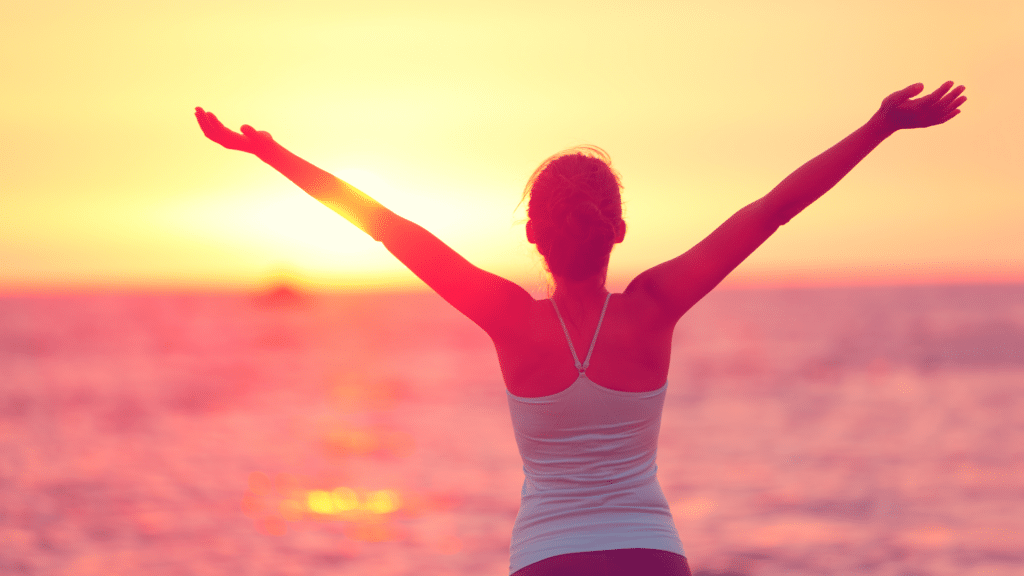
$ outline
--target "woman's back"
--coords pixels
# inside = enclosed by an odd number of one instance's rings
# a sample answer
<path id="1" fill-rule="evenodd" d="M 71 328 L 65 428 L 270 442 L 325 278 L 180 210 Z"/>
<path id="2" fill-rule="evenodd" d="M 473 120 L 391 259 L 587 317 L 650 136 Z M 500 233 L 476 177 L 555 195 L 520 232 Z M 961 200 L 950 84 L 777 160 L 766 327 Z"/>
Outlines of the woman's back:
<path id="1" fill-rule="evenodd" d="M 595 383 L 608 389 L 631 392 L 642 392 L 655 390 L 666 384 L 673 327 L 650 301 L 636 291 L 628 290 L 624 293 L 611 295 L 587 372 L 588 377 Z M 569 387 L 578 377 L 566 337 L 551 300 L 537 300 L 522 309 L 508 312 L 520 318 L 507 331 L 493 337 L 506 386 L 510 393 L 520 397 L 539 397 L 551 395 Z M 565 327 L 582 362 L 595 333 L 605 297 L 595 292 L 588 297 L 565 298 L 559 293 L 556 297 Z"/>
<path id="2" fill-rule="evenodd" d="M 627 313 L 635 300 L 623 299 L 623 309 L 611 312 L 625 321 L 609 322 L 610 294 L 602 298 L 598 316 L 593 319 L 591 298 L 567 298 L 565 289 L 555 293 L 567 308 L 576 310 L 578 320 L 572 332 L 555 300 L 540 302 L 555 312 L 562 356 L 572 359 L 574 377 L 566 384 L 543 386 L 562 365 L 556 355 L 544 354 L 540 347 L 551 347 L 547 338 L 520 339 L 509 361 L 517 366 L 529 365 L 535 379 L 526 380 L 530 395 L 507 394 L 513 430 L 523 463 L 524 478 L 520 508 L 512 533 L 510 573 L 557 556 L 622 548 L 662 550 L 682 557 L 684 553 L 668 505 L 657 479 L 656 459 L 666 382 L 649 390 L 634 390 L 643 379 L 629 378 L 628 370 L 645 364 L 623 355 L 625 370 L 616 370 L 616 362 L 595 362 L 601 352 L 597 344 L 606 339 L 608 324 L 616 324 L 617 339 L 636 334 L 638 326 Z M 595 365 L 605 367 L 604 376 L 609 379 L 621 377 L 633 383 L 627 386 L 604 387 L 590 378 Z M 541 310 L 540 315 L 523 314 L 523 324 L 546 334 L 547 319 Z M 610 354 L 623 346 L 623 341 L 600 347 Z M 643 351 L 642 341 L 631 346 L 634 351 Z"/>

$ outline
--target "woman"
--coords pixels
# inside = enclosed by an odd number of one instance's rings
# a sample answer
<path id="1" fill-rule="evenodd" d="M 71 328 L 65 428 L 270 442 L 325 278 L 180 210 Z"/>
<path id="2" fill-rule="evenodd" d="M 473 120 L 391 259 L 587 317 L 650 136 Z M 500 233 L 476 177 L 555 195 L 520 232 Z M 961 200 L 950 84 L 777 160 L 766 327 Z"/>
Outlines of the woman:
<path id="1" fill-rule="evenodd" d="M 197 108 L 195 114 L 206 137 L 225 147 L 255 155 L 380 242 L 424 282 L 489 334 L 497 351 L 525 475 L 520 509 L 512 534 L 510 575 L 633 574 L 686 575 L 691 574 L 665 498 L 656 479 L 655 457 L 674 327 L 682 315 L 785 223 L 831 188 L 877 145 L 898 130 L 942 124 L 958 114 L 964 88 L 949 81 L 927 96 L 911 99 L 924 89 L 918 83 L 885 97 L 879 110 L 859 129 L 791 174 L 767 195 L 743 208 L 692 249 L 637 276 L 621 294 L 609 294 L 604 285 L 611 248 L 625 238 L 618 181 L 606 154 L 595 148 L 575 148 L 548 159 L 529 181 L 527 236 L 543 256 L 556 287 L 550 299 L 536 300 L 518 285 L 473 266 L 426 230 L 398 216 L 353 187 L 285 150 L 267 134 L 243 125 L 239 134 L 224 127 L 213 114 Z"/>

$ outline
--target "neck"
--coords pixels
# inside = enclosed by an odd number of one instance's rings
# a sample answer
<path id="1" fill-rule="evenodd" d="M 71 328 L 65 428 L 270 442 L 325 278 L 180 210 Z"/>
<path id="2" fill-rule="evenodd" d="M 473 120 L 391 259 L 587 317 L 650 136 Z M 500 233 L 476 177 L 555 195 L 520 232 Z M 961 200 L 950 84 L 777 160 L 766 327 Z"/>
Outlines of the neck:
<path id="1" fill-rule="evenodd" d="M 586 302 L 605 298 L 608 292 L 605 286 L 607 269 L 596 275 L 582 280 L 574 280 L 554 275 L 555 289 L 551 297 L 559 302 Z"/>

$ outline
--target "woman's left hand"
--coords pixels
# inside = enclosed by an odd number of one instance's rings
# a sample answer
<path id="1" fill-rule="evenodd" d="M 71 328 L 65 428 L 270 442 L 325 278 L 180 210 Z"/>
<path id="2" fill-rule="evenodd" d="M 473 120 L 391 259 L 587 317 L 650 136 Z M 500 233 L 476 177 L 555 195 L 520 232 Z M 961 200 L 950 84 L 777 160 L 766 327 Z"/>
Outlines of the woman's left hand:
<path id="1" fill-rule="evenodd" d="M 241 151 L 256 154 L 266 149 L 269 145 L 275 142 L 267 131 L 258 131 L 247 125 L 241 126 L 241 133 L 230 130 L 221 123 L 213 113 L 205 111 L 201 107 L 197 107 L 195 113 L 198 122 L 205 136 L 214 142 L 228 149 Z"/>
<path id="2" fill-rule="evenodd" d="M 876 115 L 886 128 L 892 131 L 928 127 L 944 123 L 959 114 L 959 107 L 966 101 L 966 97 L 960 95 L 966 90 L 963 85 L 953 88 L 954 83 L 948 80 L 927 96 L 915 99 L 910 99 L 922 92 L 925 86 L 921 83 L 913 84 L 886 97 Z"/>

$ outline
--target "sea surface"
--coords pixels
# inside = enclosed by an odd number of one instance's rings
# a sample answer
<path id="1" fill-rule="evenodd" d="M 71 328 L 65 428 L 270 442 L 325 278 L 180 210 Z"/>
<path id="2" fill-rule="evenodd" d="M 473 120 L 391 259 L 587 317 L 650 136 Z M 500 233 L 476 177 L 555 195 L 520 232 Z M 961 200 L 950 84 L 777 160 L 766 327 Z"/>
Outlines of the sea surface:
<path id="1" fill-rule="evenodd" d="M 505 575 L 508 570 L 508 546 L 523 477 L 496 359 L 486 335 L 433 294 L 303 294 L 284 288 L 266 293 L 91 293 L 0 297 L 0 573 L 44 575 Z M 1024 285 L 714 291 L 678 324 L 660 441 L 658 473 L 695 576 L 869 575 L 892 576 L 1018 576 L 1024 573 Z"/>

